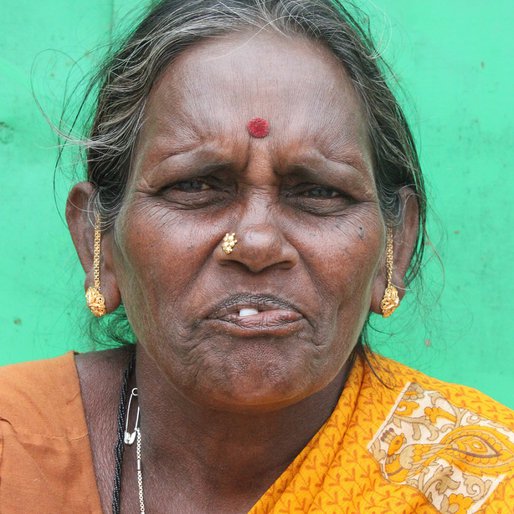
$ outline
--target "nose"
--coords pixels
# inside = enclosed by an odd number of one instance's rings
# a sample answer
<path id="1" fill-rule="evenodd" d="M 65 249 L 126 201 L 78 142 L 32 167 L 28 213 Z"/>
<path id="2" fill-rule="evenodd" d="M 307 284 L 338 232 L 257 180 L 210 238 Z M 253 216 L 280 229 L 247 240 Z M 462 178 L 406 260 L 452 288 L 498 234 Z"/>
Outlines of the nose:
<path id="1" fill-rule="evenodd" d="M 287 239 L 279 227 L 271 222 L 253 223 L 246 223 L 242 219 L 234 231 L 237 242 L 232 251 L 227 255 L 218 244 L 217 255 L 218 262 L 222 265 L 231 265 L 238 263 L 254 274 L 269 269 L 290 269 L 298 262 L 297 250 Z"/>

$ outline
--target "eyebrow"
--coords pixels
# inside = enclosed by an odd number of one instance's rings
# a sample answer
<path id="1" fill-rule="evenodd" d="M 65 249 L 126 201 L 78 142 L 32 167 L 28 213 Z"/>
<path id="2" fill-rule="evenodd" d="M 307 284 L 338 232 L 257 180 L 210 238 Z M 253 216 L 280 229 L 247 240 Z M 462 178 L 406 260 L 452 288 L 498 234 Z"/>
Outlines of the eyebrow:
<path id="1" fill-rule="evenodd" d="M 335 159 L 327 157 L 317 150 L 313 150 L 306 153 L 295 162 L 287 163 L 284 168 L 285 174 L 292 173 L 298 173 L 309 179 L 319 179 L 323 177 L 319 174 L 322 169 L 323 175 L 330 179 L 336 180 L 344 177 L 359 180 L 372 177 L 371 171 L 363 158 L 354 154 L 348 154 L 348 157 L 344 159 Z"/>
<path id="2" fill-rule="evenodd" d="M 275 174 L 280 177 L 290 176 L 294 175 L 306 181 L 336 183 L 342 180 L 358 183 L 362 185 L 363 179 L 373 179 L 373 175 L 363 157 L 353 152 L 346 152 L 345 156 L 338 159 L 328 158 L 319 149 L 310 149 L 300 153 L 296 159 L 284 161 L 273 166 Z M 147 171 L 150 177 L 158 181 L 161 177 L 165 178 L 168 172 L 172 170 L 185 180 L 194 177 L 200 177 L 219 172 L 233 172 L 239 168 L 234 161 L 227 159 L 209 145 L 202 146 L 188 150 L 171 153 L 163 159 L 154 167 Z"/>
<path id="3" fill-rule="evenodd" d="M 170 153 L 163 158 L 155 165 L 144 171 L 148 176 L 158 180 L 162 175 L 166 175 L 170 169 L 175 171 L 186 177 L 191 176 L 204 176 L 216 172 L 233 168 L 235 163 L 222 157 L 219 153 L 202 145 L 201 147 Z"/>

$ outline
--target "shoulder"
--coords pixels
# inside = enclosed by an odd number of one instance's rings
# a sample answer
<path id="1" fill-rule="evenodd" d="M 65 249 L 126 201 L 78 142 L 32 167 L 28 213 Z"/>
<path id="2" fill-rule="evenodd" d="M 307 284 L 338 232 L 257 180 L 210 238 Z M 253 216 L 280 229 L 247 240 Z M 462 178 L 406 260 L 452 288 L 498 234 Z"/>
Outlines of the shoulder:
<path id="1" fill-rule="evenodd" d="M 0 420 L 9 424 L 19 432 L 28 431 L 42 435 L 63 436 L 83 436 L 85 431 L 85 425 L 77 418 L 82 412 L 80 386 L 73 351 L 60 357 L 44 360 L 11 365 L 0 368 Z"/>
<path id="2" fill-rule="evenodd" d="M 19 433 L 28 432 L 42 436 L 61 437 L 84 437 L 87 433 L 85 413 L 92 404 L 102 406 L 107 403 L 112 411 L 112 404 L 116 404 L 119 391 L 119 380 L 130 353 L 130 349 L 117 349 L 81 354 L 70 352 L 56 358 L 10 365 L 0 368 L 0 421 L 7 423 Z"/>
<path id="3" fill-rule="evenodd" d="M 373 356 L 370 361 L 376 375 L 368 369 L 363 385 L 363 395 L 368 398 L 363 407 L 376 413 L 371 439 L 367 441 L 367 449 L 379 465 L 383 478 L 391 484 L 410 486 L 420 491 L 438 510 L 451 513 L 458 506 L 474 512 L 483 507 L 488 512 L 499 512 L 514 499 L 514 412 L 473 388 L 441 381 L 389 359 Z M 372 397 L 375 407 L 367 407 Z"/>
<path id="4" fill-rule="evenodd" d="M 74 356 L 72 352 L 58 358 L 0 367 L 0 500 L 3 512 L 18 512 L 24 508 L 32 512 L 101 512 L 82 401 L 80 384 Z"/>
<path id="5" fill-rule="evenodd" d="M 514 411 L 503 405 L 481 392 L 471 387 L 439 380 L 393 360 L 380 356 L 373 356 L 371 362 L 376 374 L 371 380 L 375 386 L 380 379 L 396 398 L 396 402 L 399 406 L 398 401 L 410 402 L 412 408 L 415 402 L 426 405 L 424 414 L 434 418 L 440 410 L 430 410 L 430 407 L 448 408 L 463 409 L 504 425 L 514 432 Z"/>

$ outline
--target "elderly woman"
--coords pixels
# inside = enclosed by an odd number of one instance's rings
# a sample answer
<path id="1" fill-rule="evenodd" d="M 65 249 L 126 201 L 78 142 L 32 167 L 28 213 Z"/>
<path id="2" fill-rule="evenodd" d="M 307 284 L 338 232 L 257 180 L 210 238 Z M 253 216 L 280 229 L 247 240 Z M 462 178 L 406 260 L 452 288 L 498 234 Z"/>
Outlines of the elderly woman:
<path id="1" fill-rule="evenodd" d="M 117 349 L 4 368 L 0 374 L 1 462 L 0 503 L 3 512 L 315 513 L 412 512 L 507 512 L 514 502 L 514 414 L 476 391 L 440 382 L 367 351 L 363 334 L 370 312 L 391 316 L 405 293 L 405 285 L 418 271 L 424 237 L 425 197 L 422 177 L 409 128 L 380 71 L 373 46 L 342 3 L 328 0 L 166 0 L 157 5 L 102 69 L 95 117 L 87 142 L 87 181 L 75 185 L 69 196 L 66 218 L 86 276 L 86 302 L 96 317 L 124 311 L 138 343 Z"/>

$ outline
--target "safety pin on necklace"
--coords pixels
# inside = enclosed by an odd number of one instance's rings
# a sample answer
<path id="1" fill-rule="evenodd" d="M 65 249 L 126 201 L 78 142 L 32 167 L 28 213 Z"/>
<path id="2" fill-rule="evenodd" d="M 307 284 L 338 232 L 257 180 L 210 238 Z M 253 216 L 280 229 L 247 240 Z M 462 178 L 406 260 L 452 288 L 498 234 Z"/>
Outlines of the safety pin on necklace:
<path id="1" fill-rule="evenodd" d="M 131 432 L 128 431 L 128 427 L 130 416 L 131 405 L 134 397 L 138 396 L 138 388 L 133 388 L 129 399 L 125 424 L 124 443 L 128 445 L 132 445 L 136 439 L 137 433 L 139 426 L 140 410 L 139 406 L 137 407 L 136 418 L 134 426 L 134 430 Z"/>

